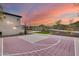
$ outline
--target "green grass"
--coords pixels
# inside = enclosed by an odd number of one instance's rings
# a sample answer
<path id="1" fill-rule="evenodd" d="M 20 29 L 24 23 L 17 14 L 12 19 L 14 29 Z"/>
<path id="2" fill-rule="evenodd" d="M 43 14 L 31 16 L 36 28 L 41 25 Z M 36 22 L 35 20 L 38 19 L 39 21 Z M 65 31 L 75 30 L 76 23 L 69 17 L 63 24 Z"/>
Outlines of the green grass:
<path id="1" fill-rule="evenodd" d="M 37 32 L 35 33 L 42 34 L 49 34 L 49 32 L 45 31 L 41 32 Z"/>

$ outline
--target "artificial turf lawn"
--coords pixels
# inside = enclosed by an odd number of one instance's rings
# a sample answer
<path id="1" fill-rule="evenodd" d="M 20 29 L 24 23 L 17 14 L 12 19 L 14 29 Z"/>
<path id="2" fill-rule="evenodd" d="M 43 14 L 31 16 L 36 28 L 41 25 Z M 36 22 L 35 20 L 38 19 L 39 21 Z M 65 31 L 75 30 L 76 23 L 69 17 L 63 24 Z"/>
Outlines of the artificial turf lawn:
<path id="1" fill-rule="evenodd" d="M 37 32 L 35 33 L 44 34 L 49 34 L 49 32 L 45 31 L 41 32 Z"/>

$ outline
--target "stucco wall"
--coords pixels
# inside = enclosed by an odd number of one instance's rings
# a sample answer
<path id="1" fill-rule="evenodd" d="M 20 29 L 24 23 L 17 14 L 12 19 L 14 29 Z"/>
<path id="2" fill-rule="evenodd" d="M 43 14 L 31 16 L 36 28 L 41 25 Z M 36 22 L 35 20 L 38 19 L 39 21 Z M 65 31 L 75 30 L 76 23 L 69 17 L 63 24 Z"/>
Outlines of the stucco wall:
<path id="1" fill-rule="evenodd" d="M 2 19 L 4 20 L 0 22 L 0 32 L 2 32 L 2 35 L 12 35 L 17 34 L 21 32 L 23 32 L 23 30 L 20 26 L 20 20 L 17 21 L 18 17 L 10 15 L 5 15 L 5 19 Z M 8 21 L 12 23 L 10 24 L 6 23 L 9 22 Z M 17 28 L 15 29 L 13 29 L 14 26 L 15 27 Z M 18 27 L 16 27 L 16 26 L 17 26 Z"/>

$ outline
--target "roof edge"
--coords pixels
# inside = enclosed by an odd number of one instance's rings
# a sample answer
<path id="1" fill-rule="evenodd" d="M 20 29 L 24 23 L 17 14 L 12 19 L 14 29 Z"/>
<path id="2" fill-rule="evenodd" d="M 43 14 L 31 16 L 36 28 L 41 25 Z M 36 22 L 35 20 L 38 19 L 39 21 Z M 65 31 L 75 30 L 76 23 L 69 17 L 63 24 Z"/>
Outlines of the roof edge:
<path id="1" fill-rule="evenodd" d="M 15 16 L 21 18 L 22 18 L 22 16 L 16 15 L 11 13 L 5 12 L 2 13 L 5 14 Z"/>

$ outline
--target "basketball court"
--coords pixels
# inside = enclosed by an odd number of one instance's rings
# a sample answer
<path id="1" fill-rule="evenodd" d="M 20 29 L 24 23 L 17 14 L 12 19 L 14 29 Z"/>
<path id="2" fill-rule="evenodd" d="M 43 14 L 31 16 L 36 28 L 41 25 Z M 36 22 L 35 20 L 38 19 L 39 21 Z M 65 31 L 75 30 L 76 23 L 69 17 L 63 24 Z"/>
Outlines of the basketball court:
<path id="1" fill-rule="evenodd" d="M 8 37 L 3 38 L 3 55 L 16 56 L 73 56 L 77 55 L 76 52 L 75 47 L 76 49 L 76 43 L 75 43 L 78 38 L 72 37 L 61 36 L 53 35 L 38 34 L 34 34 L 32 35 L 26 35 L 22 36 Z M 78 48 L 77 49 L 78 51 Z"/>

